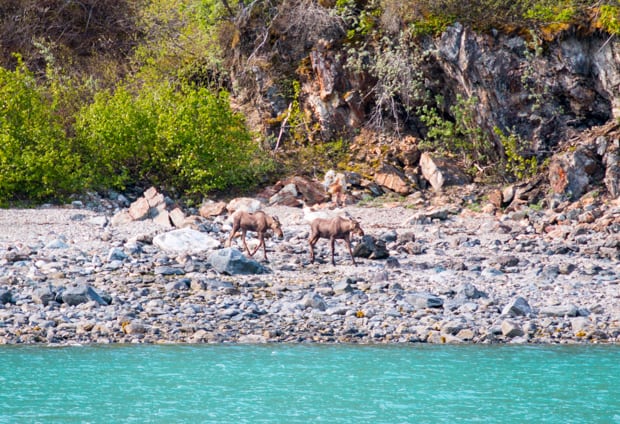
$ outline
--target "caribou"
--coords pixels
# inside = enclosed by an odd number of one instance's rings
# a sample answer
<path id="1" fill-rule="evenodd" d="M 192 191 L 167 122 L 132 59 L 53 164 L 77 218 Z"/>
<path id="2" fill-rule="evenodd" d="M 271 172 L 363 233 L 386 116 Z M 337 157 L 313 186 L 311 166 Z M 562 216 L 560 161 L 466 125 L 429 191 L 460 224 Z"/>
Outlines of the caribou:
<path id="1" fill-rule="evenodd" d="M 243 244 L 249 256 L 252 257 L 262 245 L 264 254 L 264 259 L 268 261 L 267 257 L 264 237 L 266 232 L 270 229 L 282 240 L 283 234 L 280 222 L 276 216 L 271 216 L 262 211 L 258 211 L 251 213 L 244 211 L 237 211 L 233 216 L 233 224 L 231 232 L 226 245 L 230 246 L 234 237 L 236 236 L 237 231 L 241 230 L 241 236 Z M 248 247 L 246 241 L 246 235 L 247 231 L 252 231 L 257 233 L 259 243 L 252 252 Z"/>
<path id="2" fill-rule="evenodd" d="M 359 222 L 354 219 L 338 216 L 330 219 L 320 218 L 314 219 L 311 223 L 311 233 L 309 238 L 310 252 L 310 257 L 311 263 L 314 263 L 315 257 L 314 250 L 314 246 L 320 238 L 325 238 L 330 240 L 331 248 L 331 263 L 336 266 L 334 256 L 335 242 L 338 238 L 344 240 L 350 254 L 353 265 L 357 265 L 354 259 L 351 247 L 350 238 L 351 233 L 363 236 L 364 232 L 360 226 Z"/>

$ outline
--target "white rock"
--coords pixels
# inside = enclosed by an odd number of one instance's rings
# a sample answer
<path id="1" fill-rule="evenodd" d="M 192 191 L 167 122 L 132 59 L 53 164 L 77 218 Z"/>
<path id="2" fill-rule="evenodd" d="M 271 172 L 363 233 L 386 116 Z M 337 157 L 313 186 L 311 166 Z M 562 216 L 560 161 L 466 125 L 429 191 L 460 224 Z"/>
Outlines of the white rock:
<path id="1" fill-rule="evenodd" d="M 160 234 L 153 238 L 153 244 L 163 250 L 175 251 L 180 252 L 184 251 L 191 252 L 198 252 L 213 249 L 220 247 L 220 242 L 217 240 L 199 231 L 188 228 L 184 228 Z"/>

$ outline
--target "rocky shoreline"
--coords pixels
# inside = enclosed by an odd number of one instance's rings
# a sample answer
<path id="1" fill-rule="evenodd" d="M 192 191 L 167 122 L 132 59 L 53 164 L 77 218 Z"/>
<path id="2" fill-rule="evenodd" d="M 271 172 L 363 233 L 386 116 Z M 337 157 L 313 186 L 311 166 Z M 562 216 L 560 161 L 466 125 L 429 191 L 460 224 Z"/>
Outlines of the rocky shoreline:
<path id="1" fill-rule="evenodd" d="M 260 251 L 251 261 L 240 253 L 241 243 L 237 239 L 229 250 L 223 247 L 230 228 L 225 216 L 195 219 L 193 234 L 208 237 L 209 246 L 185 251 L 163 246 L 158 238 L 176 231 L 152 220 L 112 222 L 119 205 L 93 207 L 78 202 L 66 207 L 0 210 L 0 344 L 175 343 L 416 343 L 620 343 L 620 207 L 617 202 L 585 196 L 580 202 L 545 210 L 524 209 L 502 214 L 475 212 L 468 207 L 402 203 L 346 206 L 346 212 L 359 219 L 369 241 L 383 248 L 385 254 L 355 258 L 360 264 L 353 267 L 343 243 L 336 243 L 336 267 L 329 264 L 329 243 L 322 239 L 317 245 L 318 263 L 309 264 L 308 227 L 301 207 L 265 206 L 264 211 L 278 216 L 284 229 L 284 239 L 267 239 L 269 262 L 262 261 Z M 215 262 L 223 257 L 252 265 L 251 271 L 221 267 Z M 258 241 L 249 233 L 249 245 Z"/>

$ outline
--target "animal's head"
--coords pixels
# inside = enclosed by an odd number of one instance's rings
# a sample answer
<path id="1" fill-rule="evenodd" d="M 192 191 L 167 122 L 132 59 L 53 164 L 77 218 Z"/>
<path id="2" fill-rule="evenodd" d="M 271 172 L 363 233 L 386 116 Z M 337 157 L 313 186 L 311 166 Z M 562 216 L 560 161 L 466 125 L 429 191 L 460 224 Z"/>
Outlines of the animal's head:
<path id="1" fill-rule="evenodd" d="M 281 224 L 279 220 L 276 216 L 272 216 L 271 219 L 270 228 L 272 229 L 276 236 L 278 236 L 281 240 L 283 237 L 283 233 Z"/>
<path id="2" fill-rule="evenodd" d="M 351 232 L 360 236 L 364 236 L 364 232 L 361 227 L 359 222 L 356 219 L 350 218 L 351 226 Z"/>

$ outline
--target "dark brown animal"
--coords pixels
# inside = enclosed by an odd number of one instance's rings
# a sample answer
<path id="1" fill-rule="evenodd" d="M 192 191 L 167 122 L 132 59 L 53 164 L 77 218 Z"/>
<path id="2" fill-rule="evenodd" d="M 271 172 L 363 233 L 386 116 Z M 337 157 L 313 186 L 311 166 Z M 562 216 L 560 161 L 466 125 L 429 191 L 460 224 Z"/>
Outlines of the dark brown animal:
<path id="1" fill-rule="evenodd" d="M 358 221 L 348 218 L 344 218 L 339 216 L 331 219 L 317 218 L 311 222 L 311 234 L 309 238 L 311 264 L 314 263 L 315 256 L 314 251 L 314 246 L 320 238 L 326 238 L 330 240 L 331 248 L 331 262 L 335 266 L 334 252 L 336 239 L 340 239 L 344 240 L 349 252 L 351 256 L 352 263 L 356 265 L 351 248 L 350 237 L 351 233 L 357 234 L 363 237 L 364 233 Z"/>
<path id="2" fill-rule="evenodd" d="M 265 233 L 270 229 L 280 238 L 284 238 L 280 222 L 276 216 L 270 216 L 263 212 L 259 211 L 253 213 L 249 213 L 245 211 L 238 211 L 233 216 L 233 227 L 226 245 L 230 246 L 238 230 L 241 230 L 242 241 L 244 246 L 250 257 L 252 257 L 262 245 L 264 253 L 264 259 L 267 260 L 266 248 L 264 238 Z M 246 231 L 253 231 L 258 234 L 259 243 L 251 253 L 246 242 Z"/>

